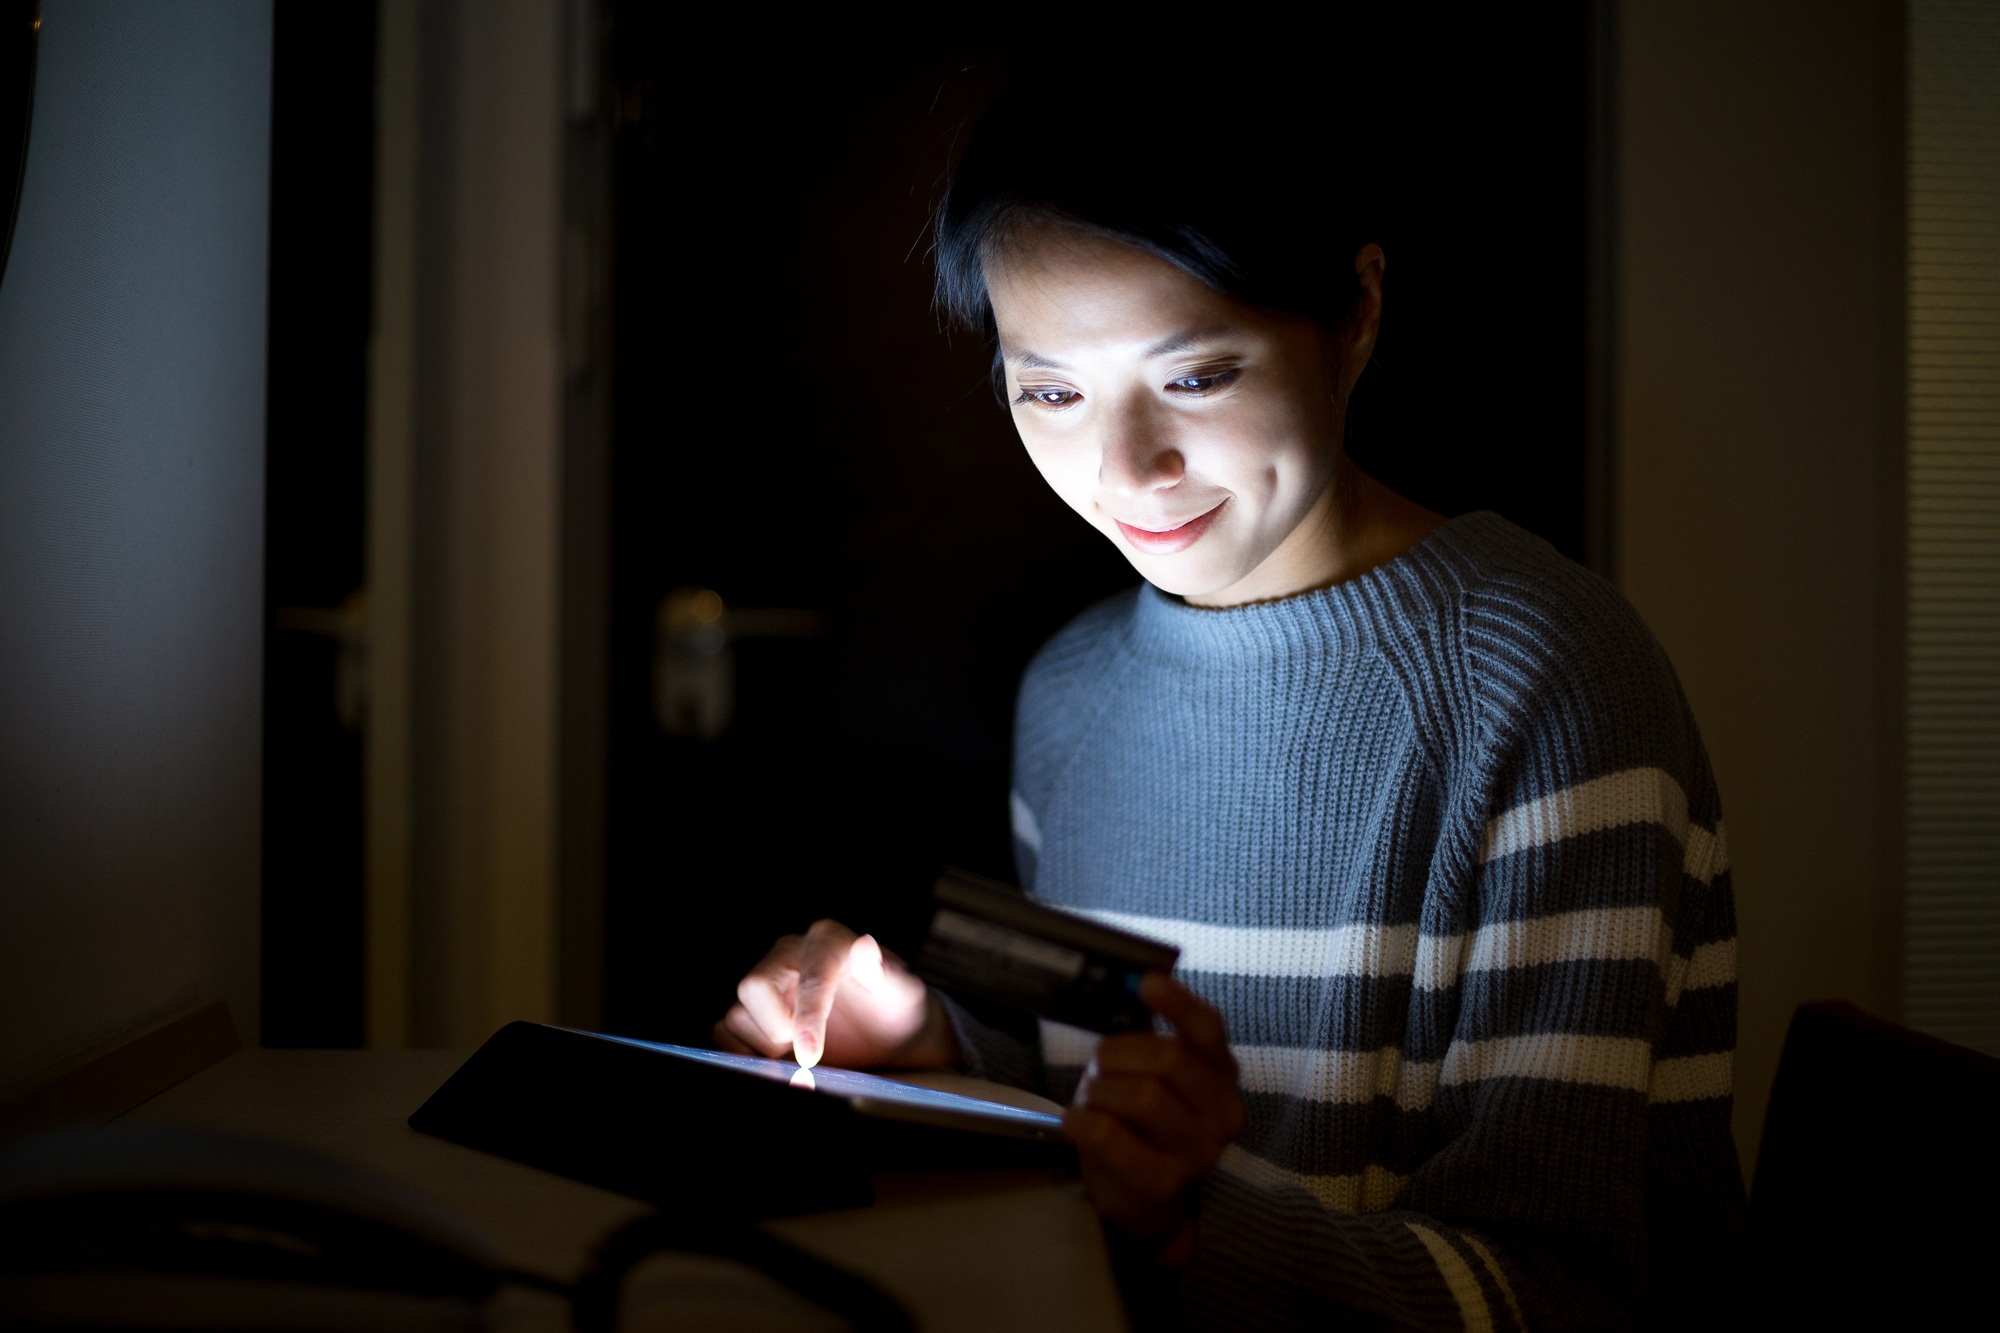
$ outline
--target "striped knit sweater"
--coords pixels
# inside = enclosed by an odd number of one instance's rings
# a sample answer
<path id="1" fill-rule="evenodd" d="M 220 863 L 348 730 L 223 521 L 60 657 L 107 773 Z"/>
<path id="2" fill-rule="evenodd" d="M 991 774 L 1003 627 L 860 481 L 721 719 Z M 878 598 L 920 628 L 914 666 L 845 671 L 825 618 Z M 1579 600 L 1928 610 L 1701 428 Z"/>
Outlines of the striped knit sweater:
<path id="1" fill-rule="evenodd" d="M 1286 1329 L 1341 1324 L 1434 1329 L 1617 1327 L 1726 1311 L 1745 1251 L 1741 1178 L 1729 1130 L 1736 998 L 1734 916 L 1718 797 L 1692 717 L 1662 651 L 1616 591 L 1495 515 L 1452 520 L 1396 560 L 1334 588 L 1249 607 L 1202 611 L 1145 586 L 1088 610 L 1043 648 L 1023 681 L 1017 727 L 1014 827 L 1022 880 L 1039 899 L 1180 946 L 1180 978 L 1223 1010 L 1239 1064 L 1249 1124 L 1203 1189 L 1197 1251 L 1180 1278 L 1175 1313 L 1183 1326 Z M 1046 1023 L 1033 1050 L 949 1006 L 972 1070 L 1068 1098 L 1091 1051 L 1092 1035 Z"/>

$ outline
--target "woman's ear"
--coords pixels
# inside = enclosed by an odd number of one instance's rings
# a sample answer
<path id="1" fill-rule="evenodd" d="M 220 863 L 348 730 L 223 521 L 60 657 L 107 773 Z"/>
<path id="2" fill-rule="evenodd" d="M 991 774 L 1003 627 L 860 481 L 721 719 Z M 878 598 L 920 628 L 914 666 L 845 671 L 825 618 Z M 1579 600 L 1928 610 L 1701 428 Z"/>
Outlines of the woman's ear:
<path id="1" fill-rule="evenodd" d="M 1383 277 L 1386 259 L 1380 245 L 1370 243 L 1359 249 L 1354 260 L 1357 290 L 1356 304 L 1341 340 L 1343 390 L 1350 391 L 1373 352 L 1381 317 Z"/>

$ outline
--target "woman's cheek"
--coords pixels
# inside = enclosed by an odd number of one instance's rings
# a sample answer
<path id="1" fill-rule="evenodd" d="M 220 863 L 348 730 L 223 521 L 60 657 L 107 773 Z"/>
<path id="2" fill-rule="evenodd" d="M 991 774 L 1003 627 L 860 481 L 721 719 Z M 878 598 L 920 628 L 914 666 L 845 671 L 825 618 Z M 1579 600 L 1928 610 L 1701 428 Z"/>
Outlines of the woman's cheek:
<path id="1" fill-rule="evenodd" d="M 1023 437 L 1030 460 L 1048 485 L 1066 504 L 1087 521 L 1101 527 L 1107 524 L 1095 510 L 1096 463 L 1095 454 L 1074 441 L 1062 440 L 1054 441 L 1032 439 L 1024 430 Z"/>

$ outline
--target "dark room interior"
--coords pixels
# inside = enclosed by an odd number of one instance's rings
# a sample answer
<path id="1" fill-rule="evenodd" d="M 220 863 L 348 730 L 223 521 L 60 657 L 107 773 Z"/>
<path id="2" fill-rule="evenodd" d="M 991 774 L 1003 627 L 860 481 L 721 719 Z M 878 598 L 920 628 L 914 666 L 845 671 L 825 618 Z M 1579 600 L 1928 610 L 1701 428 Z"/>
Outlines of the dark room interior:
<path id="1" fill-rule="evenodd" d="M 1972 1294 L 1986 1231 L 1916 1236 L 2000 1173 L 2000 625 L 2000 24 L 1980 0 L 1587 0 L 1535 8 L 1185 17 L 689 13 L 644 0 L 0 0 L 0 1239 L 0 1326 L 996 1328 L 1591 1327 L 1935 1322 Z M 1163 541 L 1222 512 L 1092 527 L 1056 483 L 1051 440 L 1091 439 L 1101 496 L 1120 436 L 1027 379 L 1089 373 L 1008 345 L 1032 277 L 1095 318 L 1046 239 L 1113 251 L 1170 289 L 1337 350 L 1373 308 L 1364 250 L 1344 323 L 1260 295 L 1262 251 L 1175 215 L 1156 232 L 1087 214 L 1093 188 L 1134 211 L 1296 207 L 1335 234 L 1362 211 L 1381 250 L 1379 325 L 1323 438 L 1325 504 L 1236 582 L 1181 586 Z M 1174 658 L 1160 629 L 1256 638 L 1270 659 Z M 1389 644 L 1340 636 L 1400 597 L 1436 603 Z M 988 339 L 952 320 L 954 252 L 976 271 Z M 1211 795 L 1201 818 L 1146 794 L 1159 773 Z M 1160 392 L 1227 383 L 1240 371 L 1187 361 Z M 1102 126 L 1036 120 L 1036 108 L 1110 106 Z M 1276 585 L 1296 549 L 1340 555 Z"/>

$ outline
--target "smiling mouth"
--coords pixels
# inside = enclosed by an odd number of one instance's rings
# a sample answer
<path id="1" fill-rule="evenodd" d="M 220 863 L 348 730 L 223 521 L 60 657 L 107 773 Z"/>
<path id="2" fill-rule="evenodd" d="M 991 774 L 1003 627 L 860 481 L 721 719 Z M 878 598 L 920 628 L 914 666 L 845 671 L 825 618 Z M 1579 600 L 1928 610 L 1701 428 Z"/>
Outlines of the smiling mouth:
<path id="1" fill-rule="evenodd" d="M 1127 542 L 1136 549 L 1151 554 L 1171 554 L 1187 549 L 1202 537 L 1226 503 L 1226 499 L 1210 510 L 1178 526 L 1164 530 L 1150 530 L 1136 527 L 1119 520 L 1113 520 Z"/>

